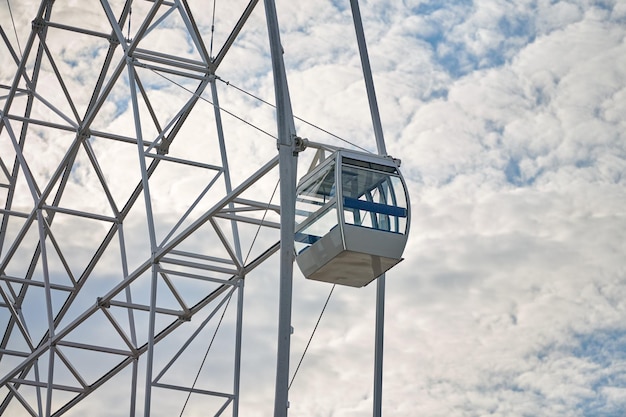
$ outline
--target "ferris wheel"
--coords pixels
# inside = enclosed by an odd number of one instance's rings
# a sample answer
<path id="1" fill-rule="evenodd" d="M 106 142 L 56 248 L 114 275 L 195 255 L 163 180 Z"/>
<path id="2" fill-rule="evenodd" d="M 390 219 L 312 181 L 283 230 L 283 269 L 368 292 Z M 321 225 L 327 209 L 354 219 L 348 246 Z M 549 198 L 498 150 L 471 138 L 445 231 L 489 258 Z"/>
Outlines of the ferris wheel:
<path id="1" fill-rule="evenodd" d="M 183 411 L 167 408 L 174 398 L 179 406 L 200 409 L 203 415 L 239 415 L 245 281 L 261 271 L 279 281 L 278 341 L 274 415 L 287 416 L 290 369 L 291 287 L 294 259 L 306 278 L 356 288 L 375 282 L 378 287 L 374 415 L 381 415 L 384 273 L 401 261 L 410 223 L 410 206 L 398 160 L 387 157 L 357 0 L 348 1 L 352 13 L 378 153 L 365 152 L 349 143 L 332 144 L 298 137 L 291 104 L 274 0 L 233 1 L 219 10 L 215 1 L 171 0 L 83 2 L 68 14 L 65 2 L 44 0 L 32 10 L 31 27 L 25 43 L 12 35 L 17 28 L 1 25 L 2 66 L 12 69 L 10 80 L 0 86 L 0 315 L 3 332 L 0 341 L 0 416 L 32 416 L 91 415 L 103 406 L 98 393 L 115 391 L 116 403 L 107 403 L 107 415 L 183 415 Z M 247 91 L 256 81 L 243 79 L 240 86 L 228 79 L 243 65 L 258 65 L 245 57 L 261 38 L 267 44 L 266 65 L 272 65 L 275 106 Z M 263 267 L 278 252 L 281 271 L 269 271 Z M 297 184 L 299 158 L 311 163 Z M 216 10 L 224 15 L 222 35 L 215 31 Z"/>

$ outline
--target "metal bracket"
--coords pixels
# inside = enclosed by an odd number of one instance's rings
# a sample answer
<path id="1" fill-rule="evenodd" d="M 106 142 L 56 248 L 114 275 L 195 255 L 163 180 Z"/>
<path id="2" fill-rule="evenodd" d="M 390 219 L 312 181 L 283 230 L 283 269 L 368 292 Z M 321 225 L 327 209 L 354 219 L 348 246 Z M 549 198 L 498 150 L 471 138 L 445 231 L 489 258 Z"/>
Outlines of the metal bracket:
<path id="1" fill-rule="evenodd" d="M 307 148 L 309 142 L 307 138 L 301 138 L 295 135 L 294 140 L 294 156 L 299 153 L 303 151 Z"/>
<path id="2" fill-rule="evenodd" d="M 110 301 L 104 301 L 102 297 L 97 297 L 97 301 L 96 303 L 98 307 L 103 308 L 110 308 Z"/>
<path id="3" fill-rule="evenodd" d="M 90 129 L 83 128 L 83 129 L 78 131 L 76 135 L 80 138 L 81 142 L 87 140 L 91 137 L 91 134 Z"/>
<path id="4" fill-rule="evenodd" d="M 169 153 L 169 149 L 171 142 L 171 141 L 168 136 L 164 136 L 160 144 L 156 147 L 158 156 L 159 155 L 166 155 Z"/>
<path id="5" fill-rule="evenodd" d="M 114 35 L 113 35 L 108 38 L 110 44 L 113 45 L 120 45 L 120 42 L 118 38 Z"/>
<path id="6" fill-rule="evenodd" d="M 37 18 L 32 21 L 32 27 L 33 31 L 37 33 L 41 33 L 45 28 L 46 25 L 44 19 L 42 18 Z"/>

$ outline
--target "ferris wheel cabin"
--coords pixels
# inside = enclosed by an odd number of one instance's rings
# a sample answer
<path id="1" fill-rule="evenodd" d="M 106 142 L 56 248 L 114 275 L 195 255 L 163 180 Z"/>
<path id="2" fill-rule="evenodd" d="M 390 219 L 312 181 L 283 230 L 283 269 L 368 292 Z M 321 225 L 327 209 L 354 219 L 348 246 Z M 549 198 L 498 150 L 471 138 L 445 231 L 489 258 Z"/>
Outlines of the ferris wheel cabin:
<path id="1" fill-rule="evenodd" d="M 407 239 L 410 220 L 410 209 L 406 186 L 395 162 L 392 158 L 344 150 L 339 150 L 302 178 L 297 188 L 295 245 L 297 263 L 304 276 L 309 279 L 356 287 L 365 286 L 401 261 Z"/>

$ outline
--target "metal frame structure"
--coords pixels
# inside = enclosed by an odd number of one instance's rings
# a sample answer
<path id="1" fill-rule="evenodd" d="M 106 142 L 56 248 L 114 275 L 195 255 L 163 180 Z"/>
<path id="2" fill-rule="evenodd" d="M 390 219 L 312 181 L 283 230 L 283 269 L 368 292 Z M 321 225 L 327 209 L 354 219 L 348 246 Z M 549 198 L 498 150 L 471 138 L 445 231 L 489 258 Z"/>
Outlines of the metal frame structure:
<path id="1" fill-rule="evenodd" d="M 87 400 L 111 380 L 126 383 L 128 415 L 155 415 L 155 389 L 202 399 L 203 415 L 238 415 L 244 286 L 244 277 L 275 253 L 280 252 L 280 308 L 275 416 L 288 415 L 289 340 L 291 331 L 291 294 L 297 153 L 303 149 L 294 127 L 274 1 L 264 1 L 275 86 L 278 154 L 233 185 L 217 88 L 218 70 L 259 1 L 248 1 L 218 53 L 213 57 L 207 29 L 198 24 L 189 0 L 99 1 L 103 21 L 92 27 L 79 20 L 56 19 L 53 0 L 43 0 L 33 17 L 32 30 L 23 50 L 15 48 L 5 27 L 0 34 L 15 72 L 11 85 L 0 85 L 0 318 L 5 329 L 0 340 L 0 415 L 60 416 Z M 168 377 L 200 336 L 207 338 L 208 328 L 216 329 L 228 310 L 231 321 L 227 359 L 219 358 L 233 366 L 227 376 L 212 382 L 219 388 L 207 388 Z M 79 37 L 93 47 L 94 67 L 99 70 L 88 101 L 70 87 L 73 64 L 61 56 L 67 35 Z M 211 102 L 214 132 L 198 134 L 211 139 L 214 152 L 210 156 L 180 151 L 197 132 L 185 130 L 189 119 L 198 116 L 200 100 Z M 205 179 L 186 208 L 164 222 L 159 207 L 172 198 L 167 186 L 177 174 Z M 385 151 L 357 1 L 351 1 L 379 153 Z M 384 278 L 378 280 L 378 293 L 374 415 L 381 415 Z M 192 55 L 160 50 L 157 35 L 174 17 L 184 26 Z M 155 85 L 165 77 L 189 94 L 175 109 L 160 102 Z M 261 228 L 276 242 L 244 257 L 243 227 Z M 280 176 L 280 206 L 260 200 L 255 186 Z M 42 175 L 33 145 L 53 143 L 61 153 L 50 155 L 55 169 Z M 136 178 L 115 178 L 118 163 L 126 163 L 134 153 Z M 131 123 L 120 126 L 111 114 L 121 106 L 130 109 Z M 76 197 L 76 186 L 85 175 L 98 187 Z M 134 223 L 144 223 L 144 236 L 129 236 L 127 232 Z M 110 159 L 111 147 L 127 155 L 120 161 Z M 134 33 L 124 32 L 133 17 Z"/>

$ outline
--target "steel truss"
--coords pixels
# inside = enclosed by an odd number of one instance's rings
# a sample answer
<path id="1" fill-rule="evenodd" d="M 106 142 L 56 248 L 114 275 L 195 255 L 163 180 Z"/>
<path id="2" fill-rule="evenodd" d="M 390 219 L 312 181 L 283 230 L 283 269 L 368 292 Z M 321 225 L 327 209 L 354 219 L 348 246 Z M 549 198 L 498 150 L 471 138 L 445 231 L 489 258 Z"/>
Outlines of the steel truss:
<path id="1" fill-rule="evenodd" d="M 285 79 L 277 82 L 277 95 L 280 154 L 255 167 L 235 183 L 229 163 L 216 74 L 259 1 L 242 4 L 237 21 L 214 57 L 210 32 L 196 22 L 197 4 L 191 0 L 107 1 L 93 2 L 102 21 L 55 15 L 55 0 L 43 0 L 33 19 L 32 30 L 23 50 L 15 48 L 5 27 L 0 27 L 0 36 L 16 74 L 11 85 L 0 85 L 0 201 L 5 201 L 0 211 L 0 319 L 5 330 L 0 341 L 0 415 L 60 416 L 91 399 L 94 392 L 113 384 L 127 394 L 124 400 L 128 415 L 169 415 L 173 412 L 158 409 L 163 392 L 183 398 L 191 394 L 204 415 L 238 414 L 244 278 L 280 249 L 281 207 L 269 201 L 266 183 L 276 184 L 279 162 L 293 158 L 295 134 Z M 189 370 L 178 372 L 185 358 L 198 356 L 197 339 L 215 337 L 221 320 L 226 320 L 227 336 L 216 361 L 228 364 L 229 371 L 210 374 L 208 384 L 196 386 Z M 93 61 L 86 64 L 98 73 L 92 78 L 89 99 L 75 87 L 76 68 L 84 65 L 66 54 L 67 36 L 79 38 Z M 161 49 L 159 34 L 167 31 L 173 20 L 184 27 L 188 44 L 178 53 Z M 180 205 L 170 187 L 179 178 L 201 178 Z M 158 92 L 164 84 L 181 89 L 183 99 L 178 103 L 163 102 Z M 191 131 L 185 127 L 198 118 L 211 120 L 212 131 Z M 255 242 L 245 228 L 264 233 L 263 247 L 244 253 Z M 132 178 L 119 175 L 120 166 L 135 168 Z M 277 408 L 286 407 L 286 390 L 283 399 L 277 392 Z M 268 23 L 274 50 L 280 46 L 278 38 L 272 40 L 272 22 Z M 127 122 L 119 117 L 129 108 L 132 115 Z M 281 203 L 289 191 L 281 188 Z M 273 10 L 273 2 L 266 1 L 266 10 Z M 143 225 L 143 234 L 137 235 L 137 225 Z M 166 210 L 168 204 L 184 206 Z M 289 174 L 295 182 L 295 166 Z M 42 147 L 51 151 L 42 156 Z"/>

